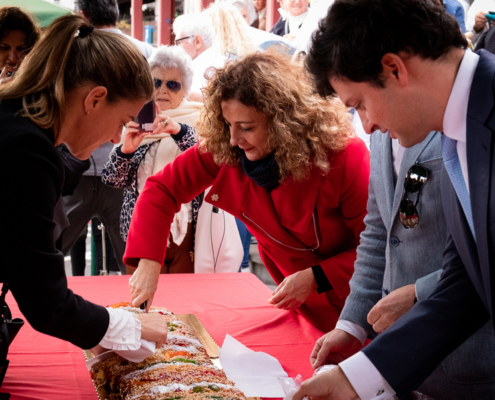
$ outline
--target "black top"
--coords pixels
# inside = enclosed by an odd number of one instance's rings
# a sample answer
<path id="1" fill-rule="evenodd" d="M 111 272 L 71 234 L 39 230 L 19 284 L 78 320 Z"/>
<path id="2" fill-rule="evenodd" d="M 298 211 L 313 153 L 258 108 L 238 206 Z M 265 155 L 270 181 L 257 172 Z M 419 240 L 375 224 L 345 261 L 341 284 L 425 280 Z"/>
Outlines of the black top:
<path id="1" fill-rule="evenodd" d="M 63 255 L 55 249 L 53 211 L 60 194 L 64 178 L 63 166 L 59 155 L 54 146 L 53 132 L 40 129 L 26 118 L 14 115 L 20 108 L 20 101 L 1 101 L 0 106 L 0 179 L 2 186 L 0 198 L 0 208 L 2 212 L 0 227 L 0 282 L 8 282 L 21 311 L 32 326 L 40 332 L 66 340 L 82 348 L 92 348 L 101 341 L 109 325 L 109 315 L 105 308 L 91 303 L 76 295 L 67 288 Z"/>

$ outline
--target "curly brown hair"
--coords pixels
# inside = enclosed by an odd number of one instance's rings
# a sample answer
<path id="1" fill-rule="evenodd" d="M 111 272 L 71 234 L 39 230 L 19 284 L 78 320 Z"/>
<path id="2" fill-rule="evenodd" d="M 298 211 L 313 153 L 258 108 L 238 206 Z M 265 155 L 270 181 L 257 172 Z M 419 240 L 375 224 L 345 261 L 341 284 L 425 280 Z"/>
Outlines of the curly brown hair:
<path id="1" fill-rule="evenodd" d="M 40 33 L 34 22 L 32 17 L 18 7 L 2 7 L 0 10 L 0 40 L 11 31 L 20 30 L 26 33 L 25 44 L 28 48 L 28 52 L 32 48 L 39 38 Z"/>
<path id="2" fill-rule="evenodd" d="M 246 106 L 251 106 L 268 118 L 267 144 L 268 150 L 273 153 L 280 168 L 281 182 L 291 174 L 294 180 L 305 179 L 314 164 L 326 175 L 330 168 L 327 151 L 342 151 L 354 134 L 348 109 L 337 99 L 322 99 L 313 92 L 310 80 L 302 66 L 293 62 L 285 55 L 272 51 L 250 54 L 243 59 L 227 63 L 223 69 L 218 69 L 204 90 L 204 109 L 200 116 L 197 126 L 197 134 L 204 139 L 201 143 L 201 150 L 211 152 L 217 165 L 236 165 L 240 159 L 240 149 L 230 144 L 230 131 L 222 115 L 221 101 L 236 99 Z"/>

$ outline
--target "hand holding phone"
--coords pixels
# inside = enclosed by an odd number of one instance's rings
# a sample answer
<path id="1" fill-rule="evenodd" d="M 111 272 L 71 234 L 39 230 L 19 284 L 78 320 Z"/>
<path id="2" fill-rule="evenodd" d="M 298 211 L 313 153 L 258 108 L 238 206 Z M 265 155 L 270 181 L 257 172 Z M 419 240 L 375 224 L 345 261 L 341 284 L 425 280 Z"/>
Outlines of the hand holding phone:
<path id="1" fill-rule="evenodd" d="M 137 129 L 142 132 L 153 132 L 153 124 L 155 120 L 156 116 L 156 110 L 155 101 L 153 100 L 144 105 L 137 116 L 135 122 L 139 125 Z"/>

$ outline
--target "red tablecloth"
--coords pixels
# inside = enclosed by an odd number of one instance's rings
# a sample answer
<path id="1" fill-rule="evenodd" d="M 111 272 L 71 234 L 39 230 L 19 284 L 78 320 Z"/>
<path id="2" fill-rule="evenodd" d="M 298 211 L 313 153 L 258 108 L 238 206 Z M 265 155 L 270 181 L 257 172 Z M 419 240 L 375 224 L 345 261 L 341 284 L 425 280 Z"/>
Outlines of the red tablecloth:
<path id="1" fill-rule="evenodd" d="M 312 375 L 309 358 L 314 342 L 323 334 L 297 313 L 278 310 L 267 303 L 271 291 L 257 278 L 250 273 L 227 274 L 161 275 L 158 289 L 153 305 L 166 307 L 177 313 L 195 313 L 220 347 L 227 333 L 255 351 L 263 351 L 277 358 L 290 376 L 302 375 L 305 380 Z M 43 399 L 50 400 L 93 400 L 97 399 L 81 350 L 69 343 L 38 333 L 27 323 L 14 341 L 9 352 L 10 365 L 0 392 L 10 392 L 13 400 Z M 78 277 L 68 278 L 70 288 L 76 293 L 97 304 L 106 305 L 129 300 L 128 276 L 109 276 L 105 277 Z M 13 298 L 10 294 L 7 301 L 15 317 L 22 317 Z"/>

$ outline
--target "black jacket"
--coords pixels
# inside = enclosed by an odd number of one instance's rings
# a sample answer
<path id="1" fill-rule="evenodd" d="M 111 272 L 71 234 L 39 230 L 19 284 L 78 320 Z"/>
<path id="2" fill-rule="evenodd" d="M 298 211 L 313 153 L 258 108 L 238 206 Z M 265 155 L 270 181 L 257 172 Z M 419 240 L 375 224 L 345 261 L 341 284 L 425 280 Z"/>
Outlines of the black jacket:
<path id="1" fill-rule="evenodd" d="M 281 18 L 283 17 L 280 17 L 278 21 L 276 23 L 272 28 L 270 32 L 274 34 L 279 36 L 283 36 L 289 32 L 286 32 L 286 21 Z"/>
<path id="2" fill-rule="evenodd" d="M 66 340 L 82 348 L 91 348 L 98 344 L 105 334 L 109 324 L 109 315 L 105 308 L 91 303 L 76 295 L 67 286 L 63 255 L 55 249 L 53 211 L 61 192 L 64 179 L 64 169 L 58 152 L 54 146 L 54 137 L 52 131 L 42 130 L 27 119 L 14 114 L 21 108 L 19 101 L 1 101 L 0 107 L 0 180 L 2 187 L 0 198 L 1 221 L 0 226 L 0 282 L 8 282 L 21 311 L 32 326 L 40 332 Z"/>

